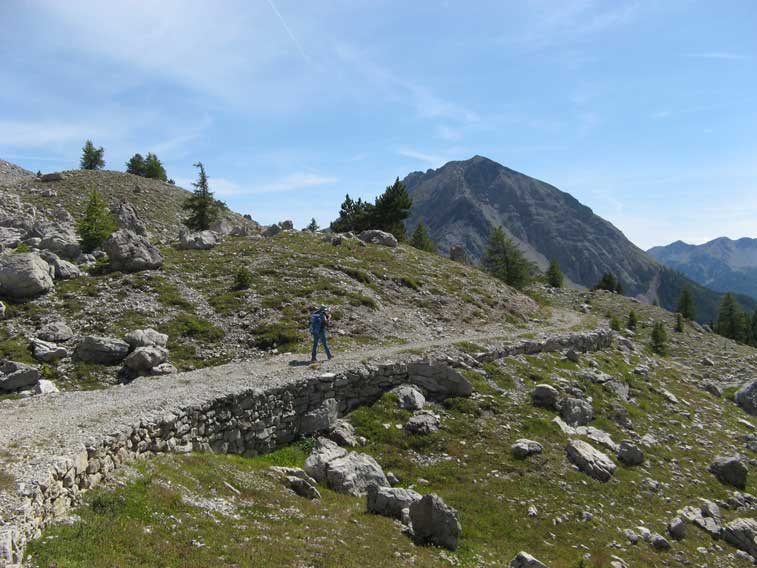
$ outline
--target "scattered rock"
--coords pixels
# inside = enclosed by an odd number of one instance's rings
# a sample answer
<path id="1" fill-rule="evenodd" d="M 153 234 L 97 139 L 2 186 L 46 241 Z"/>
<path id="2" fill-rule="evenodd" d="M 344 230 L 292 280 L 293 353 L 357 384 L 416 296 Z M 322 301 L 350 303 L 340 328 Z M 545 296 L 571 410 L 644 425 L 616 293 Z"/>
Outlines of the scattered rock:
<path id="1" fill-rule="evenodd" d="M 118 339 L 105 337 L 93 336 L 85 336 L 76 348 L 76 356 L 83 361 L 98 364 L 108 365 L 117 363 L 125 359 L 129 352 L 129 344 Z"/>
<path id="2" fill-rule="evenodd" d="M 734 486 L 738 488 L 743 489 L 746 485 L 748 469 L 739 456 L 722 456 L 715 459 L 710 465 L 708 469 L 722 483 Z"/>
<path id="3" fill-rule="evenodd" d="M 140 218 L 134 205 L 127 201 L 122 201 L 116 208 L 114 212 L 118 228 L 128 230 L 138 235 L 146 237 L 148 236 L 146 225 Z"/>
<path id="4" fill-rule="evenodd" d="M 683 520 L 679 517 L 674 517 L 669 523 L 667 529 L 670 536 L 676 540 L 682 540 L 685 536 L 685 524 Z"/>
<path id="5" fill-rule="evenodd" d="M 35 386 L 34 389 L 35 394 L 40 395 L 46 395 L 60 392 L 59 390 L 53 382 L 49 380 L 44 379 L 40 379 Z"/>
<path id="6" fill-rule="evenodd" d="M 671 548 L 670 542 L 663 536 L 658 533 L 653 533 L 650 539 L 650 543 L 652 547 L 658 550 L 667 550 Z"/>
<path id="7" fill-rule="evenodd" d="M 402 510 L 408 508 L 414 503 L 422 498 L 421 494 L 409 489 L 384 487 L 380 487 L 376 485 L 370 485 L 367 489 L 367 512 L 398 519 L 402 519 Z"/>
<path id="8" fill-rule="evenodd" d="M 538 442 L 526 439 L 518 439 L 511 447 L 511 451 L 513 456 L 519 459 L 523 459 L 531 455 L 542 453 L 543 449 L 542 445 Z"/>
<path id="9" fill-rule="evenodd" d="M 400 385 L 391 391 L 396 395 L 398 407 L 402 409 L 414 411 L 422 409 L 426 402 L 424 395 L 415 387 L 411 385 Z"/>
<path id="10" fill-rule="evenodd" d="M 40 181 L 45 182 L 62 181 L 64 178 L 63 174 L 59 172 L 50 173 L 44 174 L 40 177 Z"/>
<path id="11" fill-rule="evenodd" d="M 146 347 L 138 347 L 124 359 L 124 366 L 139 375 L 144 375 L 149 374 L 152 369 L 167 361 L 168 355 L 168 350 L 162 347 L 154 346 L 148 346 Z"/>
<path id="12" fill-rule="evenodd" d="M 355 452 L 351 452 L 344 456 L 328 462 L 326 472 L 326 481 L 328 486 L 335 491 L 355 496 L 361 496 L 365 494 L 369 486 L 373 484 L 383 487 L 389 487 L 389 483 L 380 465 L 369 455 Z"/>
<path id="13" fill-rule="evenodd" d="M 390 233 L 378 230 L 364 230 L 357 237 L 362 241 L 371 244 L 379 245 L 394 248 L 398 246 L 398 242 L 394 235 Z"/>
<path id="14" fill-rule="evenodd" d="M 32 355 L 36 359 L 40 361 L 49 363 L 68 356 L 68 351 L 64 348 L 59 346 L 54 343 L 48 342 L 36 338 L 31 340 Z"/>
<path id="15" fill-rule="evenodd" d="M 568 398 L 560 404 L 560 414 L 563 420 L 570 425 L 575 426 L 579 426 L 587 424 L 593 419 L 593 410 L 592 405 L 588 401 L 576 398 Z"/>
<path id="16" fill-rule="evenodd" d="M 580 361 L 580 356 L 578 352 L 573 349 L 569 349 L 566 354 L 566 359 L 570 361 L 575 363 L 579 363 Z"/>
<path id="17" fill-rule="evenodd" d="M 457 549 L 459 537 L 462 531 L 456 510 L 446 505 L 442 499 L 436 494 L 427 494 L 410 506 L 410 517 L 413 529 L 414 537 L 420 543 L 430 543 L 447 548 L 453 551 Z"/>
<path id="18" fill-rule="evenodd" d="M 150 370 L 150 375 L 155 376 L 160 376 L 174 374 L 178 372 L 177 368 L 173 365 L 167 362 L 158 365 Z"/>
<path id="19" fill-rule="evenodd" d="M 569 460 L 581 471 L 593 478 L 606 483 L 613 476 L 616 466 L 609 457 L 589 444 L 581 440 L 574 439 L 569 441 L 566 451 Z"/>
<path id="20" fill-rule="evenodd" d="M 532 401 L 533 405 L 546 408 L 553 410 L 557 409 L 559 398 L 559 392 L 553 386 L 546 384 L 538 384 L 534 389 L 532 395 Z"/>
<path id="21" fill-rule="evenodd" d="M 511 561 L 508 568 L 547 568 L 547 566 L 525 551 L 520 551 Z"/>
<path id="22" fill-rule="evenodd" d="M 263 238 L 264 237 L 272 237 L 276 235 L 281 232 L 281 228 L 278 224 L 274 224 L 265 228 L 262 233 Z"/>
<path id="23" fill-rule="evenodd" d="M 40 371 L 35 367 L 21 363 L 5 360 L 0 360 L 0 391 L 11 392 L 35 385 L 40 380 L 41 376 Z"/>
<path id="24" fill-rule="evenodd" d="M 41 251 L 40 256 L 52 267 L 55 279 L 62 280 L 67 280 L 80 277 L 80 272 L 78 267 L 70 262 L 63 260 L 53 253 L 49 251 Z"/>
<path id="25" fill-rule="evenodd" d="M 466 250 L 462 244 L 453 244 L 450 248 L 450 259 L 456 262 L 459 262 L 463 264 L 470 264 L 470 259 L 468 254 Z"/>
<path id="26" fill-rule="evenodd" d="M 36 253 L 20 253 L 18 254 L 5 254 L 0 256 L 0 295 L 15 299 L 29 299 L 46 293 L 54 287 L 53 278 L 54 273 L 48 263 Z"/>
<path id="27" fill-rule="evenodd" d="M 353 425 L 345 420 L 336 420 L 336 423 L 332 431 L 328 434 L 329 438 L 342 447 L 354 447 L 359 445 L 360 441 L 356 435 Z"/>
<path id="28" fill-rule="evenodd" d="M 305 471 L 300 468 L 294 468 L 273 466 L 269 469 L 275 474 L 278 475 L 287 486 L 291 490 L 298 495 L 312 500 L 322 498 L 317 488 L 317 484 L 316 480 L 309 476 Z"/>
<path id="29" fill-rule="evenodd" d="M 405 431 L 411 434 L 421 435 L 425 435 L 439 431 L 440 425 L 440 421 L 439 417 L 428 411 L 419 411 L 412 416 L 404 427 Z"/>
<path id="30" fill-rule="evenodd" d="M 757 558 L 757 520 L 750 518 L 739 518 L 726 525 L 724 532 L 724 538 L 728 543 L 749 554 L 753 557 Z"/>
<path id="31" fill-rule="evenodd" d="M 44 341 L 58 343 L 67 341 L 73 337 L 73 332 L 69 326 L 63 321 L 54 321 L 43 326 L 37 334 L 38 338 Z"/>
<path id="32" fill-rule="evenodd" d="M 163 257 L 159 250 L 148 241 L 146 237 L 137 234 L 129 230 L 121 229 L 111 235 L 105 243 L 104 248 L 110 260 L 110 265 L 113 270 L 125 272 L 135 272 L 160 268 L 163 263 Z"/>
<path id="33" fill-rule="evenodd" d="M 642 464 L 644 460 L 643 451 L 636 445 L 630 441 L 624 440 L 618 446 L 617 457 L 620 462 L 627 466 L 636 466 Z"/>
<path id="34" fill-rule="evenodd" d="M 4 318 L 6 313 L 6 307 L 4 303 L 2 302 L 0 302 L 0 319 Z"/>
<path id="35" fill-rule="evenodd" d="M 215 247 L 218 243 L 218 239 L 216 233 L 208 230 L 193 233 L 186 230 L 181 230 L 179 237 L 179 242 L 176 247 L 178 250 L 207 250 Z"/>
<path id="36" fill-rule="evenodd" d="M 446 397 L 469 397 L 473 391 L 471 383 L 457 371 L 445 364 L 419 362 L 417 363 L 409 363 L 407 366 L 409 381 L 425 389 L 431 396 Z"/>
<path id="37" fill-rule="evenodd" d="M 160 347 L 166 347 L 168 340 L 168 335 L 160 333 L 153 329 L 149 328 L 145 329 L 138 329 L 127 334 L 124 339 L 129 345 L 131 349 L 136 349 L 140 347 L 149 347 L 153 346 Z"/>
<path id="38" fill-rule="evenodd" d="M 328 439 L 322 437 L 317 439 L 316 443 L 311 453 L 306 460 L 304 466 L 304 471 L 319 482 L 326 480 L 326 474 L 329 462 L 347 455 L 347 451 L 339 446 L 334 442 Z"/>
<path id="39" fill-rule="evenodd" d="M 751 415 L 757 415 L 757 379 L 754 379 L 749 382 L 744 384 L 735 394 L 734 400 L 743 410 Z"/>

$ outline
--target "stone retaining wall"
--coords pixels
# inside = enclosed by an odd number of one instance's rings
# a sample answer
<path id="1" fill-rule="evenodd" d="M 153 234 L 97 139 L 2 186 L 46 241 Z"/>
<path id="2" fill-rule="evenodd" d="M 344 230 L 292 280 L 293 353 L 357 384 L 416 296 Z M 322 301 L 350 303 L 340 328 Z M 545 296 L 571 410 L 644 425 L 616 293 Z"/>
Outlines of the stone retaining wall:
<path id="1" fill-rule="evenodd" d="M 256 388 L 219 398 L 200 405 L 170 409 L 157 416 L 142 419 L 139 424 L 125 425 L 106 439 L 92 442 L 75 455 L 51 459 L 47 482 L 19 488 L 24 504 L 11 518 L 13 523 L 0 528 L 0 568 L 9 568 L 22 561 L 25 542 L 38 537 L 45 526 L 66 516 L 79 500 L 80 492 L 93 488 L 123 463 L 164 452 L 183 453 L 206 451 L 253 456 L 275 450 L 290 443 L 300 435 L 303 416 L 319 408 L 327 398 L 337 400 L 340 416 L 359 406 L 375 402 L 385 392 L 403 383 L 410 383 L 424 388 L 432 399 L 470 395 L 472 390 L 469 382 L 445 362 L 416 360 L 378 365 L 362 364 L 353 370 L 338 374 L 326 373 L 317 378 L 300 380 L 267 389 Z M 478 356 L 478 360 L 487 361 L 520 353 L 534 353 L 567 350 L 593 351 L 609 347 L 612 342 L 612 333 L 598 331 L 557 336 L 541 341 L 528 341 Z"/>

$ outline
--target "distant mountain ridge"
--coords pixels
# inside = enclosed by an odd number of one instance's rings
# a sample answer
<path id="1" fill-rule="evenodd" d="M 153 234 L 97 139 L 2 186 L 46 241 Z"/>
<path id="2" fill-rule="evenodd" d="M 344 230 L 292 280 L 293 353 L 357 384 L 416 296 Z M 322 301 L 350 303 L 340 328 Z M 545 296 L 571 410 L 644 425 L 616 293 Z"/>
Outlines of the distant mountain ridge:
<path id="1" fill-rule="evenodd" d="M 483 254 L 489 234 L 494 227 L 501 225 L 519 245 L 527 256 L 544 270 L 550 259 L 556 259 L 569 279 L 576 284 L 591 288 L 605 272 L 611 272 L 619 278 L 626 293 L 650 303 L 656 300 L 662 307 L 673 308 L 684 287 L 689 287 L 695 296 L 701 321 L 710 321 L 716 314 L 721 295 L 689 280 L 681 274 L 662 265 L 627 239 L 621 231 L 570 195 L 551 185 L 508 168 L 482 156 L 475 156 L 469 160 L 450 162 L 439 168 L 410 174 L 403 180 L 414 202 L 406 227 L 411 232 L 422 219 L 442 253 L 448 253 L 452 245 L 461 243 L 474 260 L 479 260 Z M 754 300 L 741 298 L 742 305 L 750 310 L 755 306 Z"/>
<path id="2" fill-rule="evenodd" d="M 647 251 L 649 255 L 668 267 L 679 271 L 698 283 L 720 292 L 734 292 L 751 296 L 757 298 L 757 239 L 743 238 L 735 240 L 725 237 L 721 237 L 700 245 L 691 245 L 679 240 L 666 246 L 653 247 Z"/>

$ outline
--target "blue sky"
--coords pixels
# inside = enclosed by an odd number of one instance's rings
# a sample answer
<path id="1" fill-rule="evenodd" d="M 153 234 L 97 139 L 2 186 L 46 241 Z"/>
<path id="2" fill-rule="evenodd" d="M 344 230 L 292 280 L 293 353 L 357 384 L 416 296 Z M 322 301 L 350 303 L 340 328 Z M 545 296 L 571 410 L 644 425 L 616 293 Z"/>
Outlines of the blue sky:
<path id="1" fill-rule="evenodd" d="M 0 0 L 0 157 L 36 171 L 76 168 L 82 143 L 87 137 L 106 148 L 107 169 L 121 169 L 134 152 L 156 151 L 172 177 L 186 187 L 195 176 L 194 161 L 203 160 L 214 191 L 232 207 L 266 224 L 290 217 L 301 227 L 313 216 L 324 226 L 334 218 L 345 193 L 371 199 L 396 177 L 480 154 L 569 192 L 616 225 L 643 248 L 680 239 L 697 243 L 723 235 L 757 237 L 757 3 L 753 0 L 649 0 L 439 1 L 330 0 L 158 1 Z"/>

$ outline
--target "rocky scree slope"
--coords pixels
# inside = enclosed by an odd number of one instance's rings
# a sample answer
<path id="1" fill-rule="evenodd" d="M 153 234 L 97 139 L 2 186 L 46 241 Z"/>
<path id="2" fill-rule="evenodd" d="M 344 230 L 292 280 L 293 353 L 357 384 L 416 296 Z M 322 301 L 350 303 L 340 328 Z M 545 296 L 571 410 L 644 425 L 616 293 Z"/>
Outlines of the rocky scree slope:
<path id="1" fill-rule="evenodd" d="M 660 320 L 672 331 L 674 315 L 614 294 L 543 289 L 555 317 L 567 309 L 580 308 L 573 321 L 577 329 L 606 325 L 609 316 L 623 317 L 633 308 L 641 316 L 637 331 L 622 330 L 611 348 L 592 352 L 510 352 L 503 346 L 470 339 L 447 353 L 474 388 L 471 396 L 441 400 L 394 391 L 342 417 L 354 429 L 356 452 L 372 457 L 396 487 L 423 495 L 436 494 L 455 511 L 462 529 L 455 552 L 416 545 L 402 534 L 403 521 L 366 513 L 376 502 L 342 493 L 327 481 L 317 486 L 320 499 L 301 498 L 271 465 L 302 469 L 325 443 L 306 438 L 265 457 L 235 458 L 214 455 L 168 456 L 142 464 L 113 491 L 97 491 L 87 497 L 71 525 L 53 527 L 29 547 L 34 564 L 89 562 L 146 566 L 159 557 L 164 564 L 246 563 L 264 558 L 268 565 L 315 564 L 359 565 L 369 554 L 376 566 L 613 566 L 701 565 L 735 567 L 751 565 L 757 531 L 753 471 L 757 446 L 754 417 L 733 402 L 733 391 L 756 376 L 755 350 L 720 338 L 691 323 L 682 334 L 670 333 L 670 356 L 659 357 L 648 351 L 652 322 Z M 554 321 L 546 318 L 522 330 L 537 336 L 550 329 Z M 724 462 L 743 477 L 722 475 Z M 428 429 L 409 428 L 423 417 Z M 522 564 L 532 556 L 543 564 Z M 128 544 L 140 541 L 139 551 Z"/>
<path id="2" fill-rule="evenodd" d="M 686 275 L 690 279 L 719 292 L 734 292 L 757 298 L 757 239 L 743 238 L 736 240 L 722 237 L 700 245 L 690 245 L 679 240 L 666 246 L 653 247 L 646 252 L 663 264 Z"/>
<path id="3" fill-rule="evenodd" d="M 473 260 L 478 261 L 483 254 L 491 229 L 501 225 L 519 245 L 528 257 L 545 270 L 550 259 L 556 259 L 569 279 L 579 285 L 590 287 L 597 283 L 604 272 L 611 272 L 619 277 L 627 294 L 641 298 L 650 303 L 655 299 L 664 307 L 673 308 L 684 286 L 690 286 L 699 307 L 701 321 L 709 321 L 715 316 L 721 295 L 711 291 L 660 264 L 633 244 L 613 225 L 595 214 L 570 195 L 548 184 L 505 167 L 485 157 L 476 156 L 466 161 L 450 162 L 438 169 L 411 173 L 403 180 L 413 200 L 412 214 L 407 223 L 410 233 L 422 219 L 442 253 L 447 254 L 453 245 L 461 244 Z M 747 309 L 753 308 L 756 302 L 747 298 L 741 298 Z"/>

